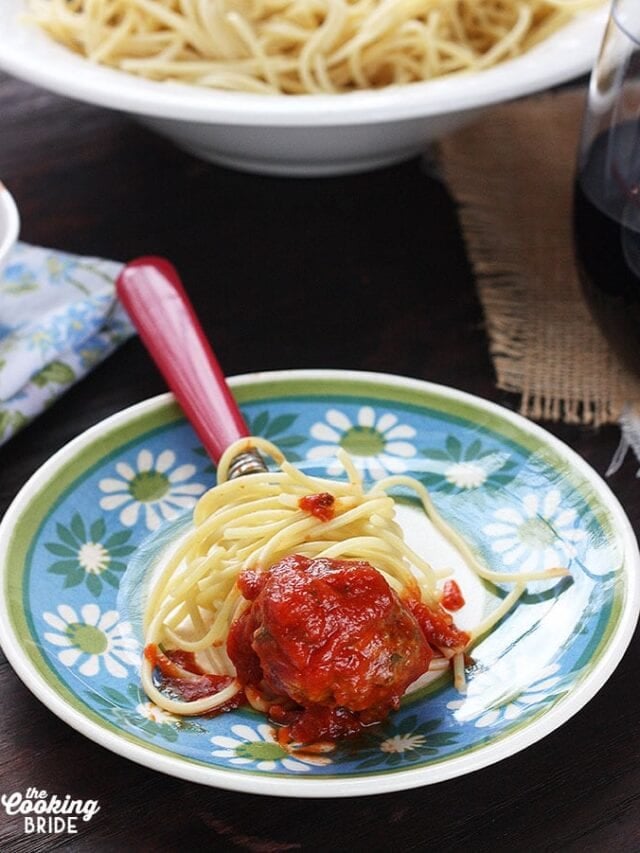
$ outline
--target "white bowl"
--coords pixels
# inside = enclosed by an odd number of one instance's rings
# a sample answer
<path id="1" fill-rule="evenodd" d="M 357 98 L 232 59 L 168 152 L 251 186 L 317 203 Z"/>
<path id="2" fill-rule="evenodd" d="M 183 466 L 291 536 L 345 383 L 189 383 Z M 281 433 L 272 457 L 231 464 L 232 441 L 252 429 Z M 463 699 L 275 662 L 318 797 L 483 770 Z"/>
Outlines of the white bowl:
<path id="1" fill-rule="evenodd" d="M 15 202 L 12 196 L 6 187 L 0 181 L 0 274 L 4 270 L 10 255 L 11 251 L 17 240 L 20 227 L 20 222 L 18 210 Z"/>
<path id="2" fill-rule="evenodd" d="M 0 0 L 0 67 L 18 77 L 55 92 L 87 102 L 124 111 L 201 158 L 245 170 L 262 173 L 309 176 L 358 172 L 399 161 L 420 153 L 431 142 L 473 118 L 480 109 L 563 83 L 587 72 L 594 61 L 604 29 L 607 6 L 577 16 L 571 23 L 524 55 L 481 72 L 455 75 L 418 84 L 337 95 L 280 96 L 227 92 L 175 83 L 154 82 L 96 65 L 58 45 L 23 20 L 24 0 Z"/>

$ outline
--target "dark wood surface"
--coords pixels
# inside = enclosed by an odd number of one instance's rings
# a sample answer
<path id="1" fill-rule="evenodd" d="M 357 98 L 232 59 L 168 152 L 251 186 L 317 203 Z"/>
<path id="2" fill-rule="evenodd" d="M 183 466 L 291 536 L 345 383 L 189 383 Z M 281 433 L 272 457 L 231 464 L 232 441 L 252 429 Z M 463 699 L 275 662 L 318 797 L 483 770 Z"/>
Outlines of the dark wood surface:
<path id="1" fill-rule="evenodd" d="M 60 98 L 0 75 L 0 176 L 16 197 L 22 216 L 22 238 L 32 243 L 122 260 L 146 253 L 166 254 L 177 265 L 227 374 L 278 368 L 327 367 L 384 371 L 446 383 L 514 408 L 518 401 L 495 388 L 482 315 L 451 198 L 426 164 L 417 160 L 369 174 L 339 178 L 296 180 L 245 175 L 200 162 L 117 114 Z M 330 801 L 259 797 L 213 789 L 167 777 L 118 757 L 69 728 L 29 693 L 2 657 L 0 661 L 0 793 L 30 788 L 100 800 L 101 812 L 75 836 L 24 836 L 20 819 L 0 815 L 1 851 L 77 850 L 92 851 L 234 850 L 267 853 L 298 851 L 494 851 L 640 851 L 640 646 L 637 635 L 617 671 L 591 702 L 559 730 L 515 756 L 466 777 L 403 793 Z M 165 388 L 137 339 L 129 342 L 0 451 L 0 515 L 25 481 L 56 449 L 104 417 Z M 546 425 L 603 474 L 620 439 L 617 427 L 601 429 Z M 637 529 L 640 521 L 640 487 L 635 460 L 630 457 L 610 482 Z"/>

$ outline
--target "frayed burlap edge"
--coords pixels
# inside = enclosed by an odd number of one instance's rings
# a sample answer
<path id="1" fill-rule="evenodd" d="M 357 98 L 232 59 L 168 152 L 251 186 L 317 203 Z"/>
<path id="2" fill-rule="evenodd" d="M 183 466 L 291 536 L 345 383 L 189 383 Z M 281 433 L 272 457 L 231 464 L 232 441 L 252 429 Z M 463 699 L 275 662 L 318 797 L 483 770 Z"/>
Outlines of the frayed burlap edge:
<path id="1" fill-rule="evenodd" d="M 583 298 L 574 265 L 571 231 L 571 203 L 575 156 L 585 92 L 581 90 L 533 98 L 491 109 L 481 120 L 443 140 L 439 148 L 442 174 L 458 205 L 461 226 L 478 285 L 498 387 L 521 395 L 520 412 L 531 419 L 598 425 L 618 421 L 625 407 L 640 401 L 640 383 L 621 367 L 591 318 Z"/>

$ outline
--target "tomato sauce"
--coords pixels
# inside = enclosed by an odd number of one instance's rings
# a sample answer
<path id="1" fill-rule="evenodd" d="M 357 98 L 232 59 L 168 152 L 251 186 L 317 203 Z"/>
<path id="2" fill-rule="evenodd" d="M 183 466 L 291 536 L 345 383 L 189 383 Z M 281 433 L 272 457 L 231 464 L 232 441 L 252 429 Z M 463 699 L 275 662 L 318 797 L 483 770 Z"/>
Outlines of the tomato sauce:
<path id="1" fill-rule="evenodd" d="M 245 571 L 239 579 L 240 590 L 252 605 L 233 626 L 227 647 L 241 682 L 257 689 L 264 697 L 284 697 L 294 704 L 294 711 L 282 705 L 272 709 L 274 720 L 290 726 L 291 741 L 305 743 L 324 738 L 334 739 L 354 734 L 364 726 L 383 720 L 398 704 L 407 687 L 427 670 L 433 653 L 418 620 L 396 595 L 379 572 L 364 561 L 317 559 L 297 555 L 285 558 L 265 572 Z"/>
<path id="2" fill-rule="evenodd" d="M 335 497 L 328 492 L 320 493 L 303 496 L 298 502 L 298 506 L 304 511 L 316 517 L 322 521 L 328 521 L 335 517 Z"/>
<path id="3" fill-rule="evenodd" d="M 446 649 L 455 652 L 460 652 L 465 648 L 470 639 L 467 633 L 456 628 L 450 615 L 441 608 L 437 609 L 428 606 L 420 601 L 409 599 L 405 603 L 417 620 L 426 638 L 430 645 L 439 649 Z"/>
<path id="4" fill-rule="evenodd" d="M 193 653 L 177 650 L 161 651 L 156 644 L 148 644 L 144 650 L 144 654 L 159 675 L 161 683 L 159 688 L 173 695 L 181 701 L 193 701 L 215 695 L 232 683 L 233 678 L 229 676 L 221 676 L 205 672 L 197 663 Z M 240 691 L 233 697 L 214 711 L 218 713 L 238 707 L 245 702 L 244 692 Z M 192 674 L 194 678 L 185 678 L 183 669 Z"/>
<path id="5" fill-rule="evenodd" d="M 465 600 L 456 581 L 451 579 L 445 582 L 441 598 L 441 604 L 447 611 L 454 612 L 462 608 L 465 604 Z"/>
<path id="6" fill-rule="evenodd" d="M 440 606 L 430 607 L 415 598 L 400 599 L 377 570 L 366 562 L 354 560 L 314 559 L 295 554 L 281 560 L 266 571 L 244 570 L 237 583 L 249 606 L 231 626 L 226 647 L 243 689 L 213 713 L 236 708 L 250 699 L 278 726 L 281 743 L 301 748 L 356 735 L 365 727 L 383 721 L 391 710 L 396 710 L 408 686 L 428 670 L 433 653 L 463 651 L 470 637 L 455 627 L 450 611 L 465 604 L 458 586 L 452 581 L 445 585 Z M 144 651 L 160 682 L 160 688 L 187 702 L 213 695 L 231 683 L 231 677 L 214 675 L 202 670 L 193 654 L 177 650 L 162 651 L 152 643 Z M 310 501 L 304 508 L 313 514 L 333 512 L 333 495 L 308 495 L 299 502 Z"/>

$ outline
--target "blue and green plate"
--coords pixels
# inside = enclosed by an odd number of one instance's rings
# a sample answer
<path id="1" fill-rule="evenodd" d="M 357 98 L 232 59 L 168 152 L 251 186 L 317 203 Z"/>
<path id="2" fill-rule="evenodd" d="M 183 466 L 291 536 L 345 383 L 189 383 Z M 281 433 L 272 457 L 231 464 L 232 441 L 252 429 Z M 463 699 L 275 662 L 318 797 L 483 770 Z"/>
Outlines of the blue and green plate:
<path id="1" fill-rule="evenodd" d="M 455 390 L 388 375 L 334 371 L 294 371 L 241 376 L 230 382 L 252 432 L 271 439 L 305 472 L 340 477 L 334 454 L 340 445 L 350 452 L 370 485 L 388 473 L 408 473 L 427 485 L 440 512 L 461 531 L 478 556 L 490 567 L 504 572 L 566 566 L 569 577 L 530 584 L 520 602 L 473 649 L 466 694 L 456 692 L 448 674 L 406 696 L 400 709 L 357 740 L 343 742 L 331 753 L 314 757 L 283 750 L 265 718 L 245 708 L 211 718 L 177 718 L 153 706 L 141 692 L 138 673 L 141 645 L 137 625 L 118 591 L 128 564 L 142 542 L 162 541 L 162 531 L 178 523 L 215 479 L 215 469 L 171 396 L 162 395 L 118 413 L 79 436 L 48 461 L 24 486 L 0 524 L 0 569 L 4 593 L 0 614 L 0 643 L 20 678 L 53 711 L 92 740 L 134 761 L 178 777 L 239 791 L 292 796 L 349 796 L 407 789 L 468 773 L 520 751 L 557 728 L 585 705 L 612 673 L 628 645 L 638 618 L 640 558 L 630 523 L 608 487 L 580 457 L 542 429 L 507 410 Z M 398 515 L 409 541 L 437 567 L 452 568 L 468 601 L 456 620 L 469 628 L 498 606 L 510 588 L 480 582 L 432 529 L 408 494 L 398 494 Z"/>

